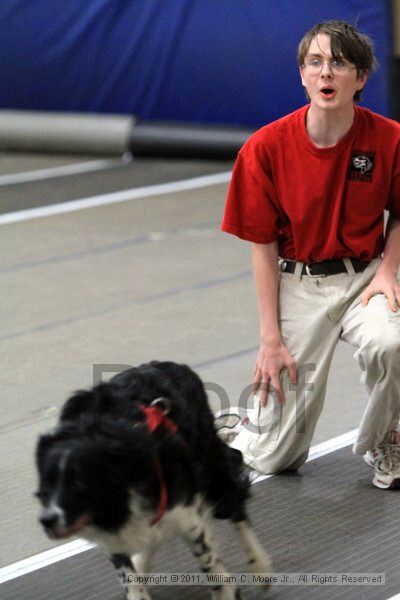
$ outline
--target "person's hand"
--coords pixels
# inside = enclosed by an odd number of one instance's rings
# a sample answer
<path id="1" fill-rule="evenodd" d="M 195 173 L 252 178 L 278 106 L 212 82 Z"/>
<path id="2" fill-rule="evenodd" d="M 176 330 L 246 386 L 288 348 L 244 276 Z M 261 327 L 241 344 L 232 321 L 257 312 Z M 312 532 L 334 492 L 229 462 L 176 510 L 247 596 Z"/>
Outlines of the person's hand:
<path id="1" fill-rule="evenodd" d="M 265 407 L 267 403 L 268 389 L 270 385 L 276 390 L 280 402 L 284 404 L 284 396 L 281 385 L 280 376 L 281 370 L 285 368 L 288 370 L 290 380 L 293 384 L 297 383 L 297 370 L 295 362 L 285 345 L 281 341 L 277 342 L 262 343 L 256 360 L 253 377 L 253 395 L 259 390 L 261 391 L 260 400 L 260 406 Z"/>
<path id="2" fill-rule="evenodd" d="M 361 296 L 360 300 L 363 307 L 367 305 L 371 297 L 378 294 L 384 294 L 387 298 L 389 307 L 393 312 L 397 312 L 400 305 L 400 287 L 395 274 L 392 270 L 381 264 L 374 277 Z"/>

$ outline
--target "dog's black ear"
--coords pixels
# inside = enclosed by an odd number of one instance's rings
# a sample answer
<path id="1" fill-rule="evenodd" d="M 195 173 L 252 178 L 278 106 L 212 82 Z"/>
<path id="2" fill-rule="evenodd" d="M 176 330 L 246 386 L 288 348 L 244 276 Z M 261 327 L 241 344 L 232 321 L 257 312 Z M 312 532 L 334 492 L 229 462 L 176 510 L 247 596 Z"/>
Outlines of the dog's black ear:
<path id="1" fill-rule="evenodd" d="M 39 469 L 43 461 L 43 458 L 46 452 L 53 442 L 54 440 L 54 434 L 45 434 L 41 435 L 37 443 L 36 452 L 36 464 Z"/>
<path id="2" fill-rule="evenodd" d="M 82 414 L 88 411 L 93 402 L 93 392 L 84 390 L 79 390 L 72 396 L 68 399 L 63 408 L 60 417 L 60 421 L 72 421 L 78 418 Z"/>

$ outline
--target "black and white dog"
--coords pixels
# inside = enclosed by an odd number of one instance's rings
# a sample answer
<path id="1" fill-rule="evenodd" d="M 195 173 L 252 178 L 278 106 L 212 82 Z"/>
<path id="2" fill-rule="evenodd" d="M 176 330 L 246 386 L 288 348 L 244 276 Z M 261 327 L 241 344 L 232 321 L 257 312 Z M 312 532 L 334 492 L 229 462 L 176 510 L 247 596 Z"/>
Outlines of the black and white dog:
<path id="1" fill-rule="evenodd" d="M 257 573 L 271 573 L 271 565 L 246 518 L 246 503 L 249 493 L 249 481 L 245 472 L 240 452 L 230 448 L 218 437 L 203 385 L 199 378 L 189 367 L 170 362 L 153 362 L 123 371 L 107 383 L 101 383 L 89 391 L 78 391 L 64 405 L 56 431 L 39 437 L 36 457 L 40 480 L 38 495 L 42 505 L 40 521 L 49 537 L 60 539 L 76 534 L 107 549 L 125 584 L 130 572 L 145 573 L 150 572 L 150 559 L 161 542 L 172 534 L 179 534 L 187 541 L 204 572 L 221 575 L 227 574 L 218 556 L 210 531 L 211 516 L 220 519 L 229 519 L 235 527 L 250 570 Z M 212 596 L 214 600 L 234 600 L 241 597 L 239 590 L 232 585 L 213 587 Z M 146 589 L 138 584 L 126 586 L 128 600 L 145 600 L 150 598 Z"/>

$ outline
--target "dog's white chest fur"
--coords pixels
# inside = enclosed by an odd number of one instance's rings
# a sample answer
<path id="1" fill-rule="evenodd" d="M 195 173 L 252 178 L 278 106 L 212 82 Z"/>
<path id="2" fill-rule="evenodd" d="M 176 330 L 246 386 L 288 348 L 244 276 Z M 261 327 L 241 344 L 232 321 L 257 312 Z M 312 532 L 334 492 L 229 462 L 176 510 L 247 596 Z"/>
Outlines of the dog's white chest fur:
<path id="1" fill-rule="evenodd" d="M 167 511 L 157 524 L 151 525 L 152 515 L 141 513 L 138 502 L 133 498 L 131 502 L 132 517 L 118 533 L 112 534 L 93 528 L 85 529 L 85 537 L 106 548 L 108 552 L 114 555 L 124 555 L 133 556 L 132 570 L 141 573 L 150 573 L 150 563 L 152 556 L 159 546 L 167 539 L 173 536 L 180 535 L 187 541 L 193 553 L 199 561 L 203 571 L 218 574 L 228 575 L 219 559 L 217 550 L 211 535 L 210 522 L 210 509 L 202 503 L 198 496 L 195 503 L 189 506 L 176 506 L 172 511 Z M 243 521 L 235 525 L 239 537 L 239 541 L 245 553 L 247 562 L 251 571 L 256 572 L 269 573 L 271 568 L 269 560 L 247 522 Z M 240 591 L 233 586 L 228 585 L 220 587 L 215 587 L 212 596 L 213 600 L 238 600 L 242 597 Z M 150 596 L 141 584 L 130 587 L 127 591 L 129 600 L 150 600 Z M 124 573 L 128 569 L 125 565 L 120 573 L 124 581 Z"/>
<path id="2" fill-rule="evenodd" d="M 137 499 L 132 497 L 130 505 L 132 516 L 124 526 L 116 533 L 109 533 L 94 527 L 87 527 L 81 534 L 90 541 L 106 548 L 111 554 L 118 553 L 125 553 L 131 556 L 141 552 L 147 548 L 157 548 L 167 539 L 178 535 L 196 525 L 199 519 L 199 509 L 201 505 L 200 499 L 196 500 L 195 504 L 188 506 L 179 505 L 166 512 L 159 522 L 152 526 L 151 522 L 154 515 L 143 512 Z M 204 512 L 203 511 L 202 521 L 204 518 Z"/>

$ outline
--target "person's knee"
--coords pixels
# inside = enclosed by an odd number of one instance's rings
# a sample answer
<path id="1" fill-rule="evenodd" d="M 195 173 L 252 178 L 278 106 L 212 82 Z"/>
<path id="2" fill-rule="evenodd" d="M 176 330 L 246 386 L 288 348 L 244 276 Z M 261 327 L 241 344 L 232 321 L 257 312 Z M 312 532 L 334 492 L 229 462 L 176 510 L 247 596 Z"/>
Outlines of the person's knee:
<path id="1" fill-rule="evenodd" d="M 309 452 L 307 451 L 303 453 L 286 467 L 285 471 L 293 472 L 299 470 L 301 466 L 305 463 L 308 457 Z"/>
<path id="2" fill-rule="evenodd" d="M 400 366 L 400 332 L 389 330 L 383 328 L 383 329 L 374 332 L 374 335 L 366 339 L 360 350 L 360 354 L 366 360 L 367 364 L 372 361 L 378 361 L 379 363 L 388 364 L 392 363 L 396 365 Z"/>
<path id="3" fill-rule="evenodd" d="M 377 348 L 377 352 L 379 356 L 386 360 L 394 360 L 399 364 L 400 352 L 400 336 L 388 335 L 381 338 L 379 346 Z"/>
<path id="4" fill-rule="evenodd" d="M 260 461 L 259 469 L 266 474 L 278 474 L 284 472 L 291 472 L 296 471 L 306 462 L 308 455 L 308 451 L 299 454 L 290 456 L 286 455 L 281 455 L 277 452 L 272 454 Z"/>

